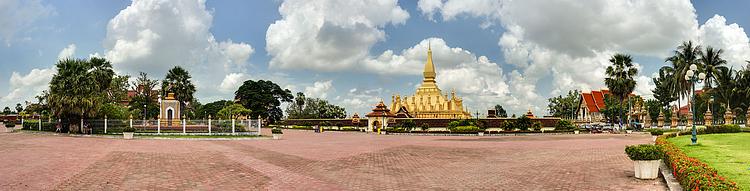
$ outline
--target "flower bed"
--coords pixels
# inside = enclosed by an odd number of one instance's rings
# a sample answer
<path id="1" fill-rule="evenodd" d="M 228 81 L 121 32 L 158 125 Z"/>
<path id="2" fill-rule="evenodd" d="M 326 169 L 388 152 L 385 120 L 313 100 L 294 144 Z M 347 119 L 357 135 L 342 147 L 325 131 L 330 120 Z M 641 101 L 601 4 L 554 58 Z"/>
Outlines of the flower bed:
<path id="1" fill-rule="evenodd" d="M 667 140 L 667 138 L 675 137 L 675 134 L 669 134 L 658 137 L 656 141 L 656 144 L 661 146 L 665 154 L 665 163 L 672 168 L 673 174 L 683 187 L 689 190 L 740 190 L 736 183 L 722 176 L 718 175 L 717 171 L 706 164 L 694 158 L 689 157 L 684 153 L 675 145 Z"/>

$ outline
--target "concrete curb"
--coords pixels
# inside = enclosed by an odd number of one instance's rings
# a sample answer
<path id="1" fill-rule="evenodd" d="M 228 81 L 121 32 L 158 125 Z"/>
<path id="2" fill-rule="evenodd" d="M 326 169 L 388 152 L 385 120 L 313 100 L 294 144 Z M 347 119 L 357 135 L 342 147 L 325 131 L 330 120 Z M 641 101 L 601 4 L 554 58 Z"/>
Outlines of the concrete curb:
<path id="1" fill-rule="evenodd" d="M 670 191 L 682 191 L 683 189 L 679 182 L 676 179 L 673 175 L 671 169 L 662 161 L 660 165 L 660 172 Z"/>

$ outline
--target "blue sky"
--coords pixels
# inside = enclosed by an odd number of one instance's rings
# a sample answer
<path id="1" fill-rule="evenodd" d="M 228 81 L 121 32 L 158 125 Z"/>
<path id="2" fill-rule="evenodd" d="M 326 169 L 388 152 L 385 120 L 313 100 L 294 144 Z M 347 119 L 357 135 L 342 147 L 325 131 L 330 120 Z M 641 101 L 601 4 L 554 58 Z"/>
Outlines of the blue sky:
<path id="1" fill-rule="evenodd" d="M 161 79 L 168 68 L 178 65 L 188 68 L 199 86 L 197 96 L 204 103 L 221 99 L 231 99 L 233 90 L 244 80 L 271 80 L 290 90 L 304 92 L 312 97 L 320 97 L 347 108 L 349 114 L 366 112 L 381 99 L 389 103 L 392 94 L 410 95 L 420 82 L 427 44 L 432 44 L 438 75 L 438 84 L 446 94 L 454 88 L 472 112 L 485 110 L 494 104 L 501 104 L 516 114 L 530 109 L 539 114 L 546 113 L 546 99 L 572 89 L 594 90 L 603 88 L 603 71 L 610 56 L 615 53 L 632 54 L 641 69 L 636 92 L 649 98 L 650 78 L 663 63 L 663 58 L 682 41 L 690 40 L 725 49 L 725 57 L 732 66 L 742 67 L 742 61 L 750 59 L 750 45 L 743 27 L 750 25 L 750 12 L 742 9 L 750 6 L 750 2 L 735 0 L 703 1 L 538 1 L 474 1 L 446 0 L 394 1 L 272 1 L 208 0 L 162 1 L 158 0 L 108 1 L 87 0 L 43 1 L 0 0 L 0 24 L 6 25 L 0 30 L 0 57 L 4 58 L 0 65 L 0 106 L 10 106 L 27 101 L 43 90 L 54 72 L 53 66 L 60 55 L 81 58 L 100 56 L 112 60 L 119 74 L 136 75 L 138 71 L 148 72 L 153 78 Z"/>

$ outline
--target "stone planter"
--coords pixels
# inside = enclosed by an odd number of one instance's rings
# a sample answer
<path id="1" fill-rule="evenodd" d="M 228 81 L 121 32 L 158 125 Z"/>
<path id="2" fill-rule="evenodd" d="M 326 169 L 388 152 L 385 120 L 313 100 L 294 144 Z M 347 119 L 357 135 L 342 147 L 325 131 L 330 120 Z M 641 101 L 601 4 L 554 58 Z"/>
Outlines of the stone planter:
<path id="1" fill-rule="evenodd" d="M 630 134 L 634 131 L 630 130 L 626 130 L 627 135 L 628 134 Z"/>
<path id="2" fill-rule="evenodd" d="M 658 172 L 659 168 L 660 160 L 636 160 L 635 162 L 634 160 L 634 165 L 635 177 L 639 179 L 656 179 L 658 176 Z"/>
<path id="3" fill-rule="evenodd" d="M 123 132 L 124 139 L 133 139 L 134 132 Z"/>
<path id="4" fill-rule="evenodd" d="M 580 131 L 578 130 L 574 130 L 574 134 L 577 134 L 575 135 L 579 134 Z"/>
<path id="5" fill-rule="evenodd" d="M 484 132 L 478 132 L 478 136 L 484 136 Z"/>
<path id="6" fill-rule="evenodd" d="M 274 140 L 278 140 L 282 139 L 282 135 L 284 134 L 272 134 Z"/>
<path id="7" fill-rule="evenodd" d="M 388 133 L 384 130 L 382 130 L 381 133 L 382 135 L 386 135 Z"/>

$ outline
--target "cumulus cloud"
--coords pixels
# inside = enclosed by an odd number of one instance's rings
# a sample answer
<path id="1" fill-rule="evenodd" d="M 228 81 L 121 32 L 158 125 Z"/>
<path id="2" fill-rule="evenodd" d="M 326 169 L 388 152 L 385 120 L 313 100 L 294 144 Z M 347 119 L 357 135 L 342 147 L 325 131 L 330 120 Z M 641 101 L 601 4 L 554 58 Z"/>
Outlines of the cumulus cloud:
<path id="1" fill-rule="evenodd" d="M 726 20 L 723 16 L 715 15 L 708 20 L 699 28 L 698 33 L 699 33 L 698 40 L 700 44 L 722 49 L 724 50 L 723 58 L 727 61 L 728 65 L 737 68 L 746 67 L 747 63 L 744 60 L 750 60 L 750 40 L 742 27 L 735 23 L 730 24 L 726 24 Z"/>
<path id="2" fill-rule="evenodd" d="M 250 76 L 246 74 L 242 73 L 231 73 L 227 75 L 226 75 L 219 86 L 219 90 L 222 92 L 227 93 L 232 93 L 236 90 L 241 86 L 243 82 L 250 79 Z"/>
<path id="3" fill-rule="evenodd" d="M 664 57 L 681 42 L 695 37 L 698 26 L 695 11 L 690 2 L 685 0 L 663 1 L 598 1 L 594 2 L 564 1 L 542 1 L 538 0 L 522 1 L 469 1 L 447 0 L 437 7 L 418 7 L 426 15 L 440 14 L 444 20 L 456 19 L 463 16 L 483 19 L 488 23 L 501 25 L 506 31 L 499 37 L 498 44 L 502 50 L 506 63 L 514 65 L 516 69 L 508 74 L 509 91 L 512 96 L 507 104 L 520 104 L 511 111 L 520 112 L 517 108 L 526 107 L 543 111 L 547 97 L 554 96 L 572 89 L 589 90 L 603 88 L 604 69 L 609 65 L 608 59 L 615 53 L 622 52 L 639 56 Z M 551 76 L 552 90 L 548 92 L 538 92 L 538 86 L 546 76 Z M 648 77 L 638 76 L 639 85 L 635 92 L 645 93 L 650 84 L 646 82 Z"/>
<path id="4" fill-rule="evenodd" d="M 378 102 L 382 100 L 384 88 L 364 89 L 351 88 L 348 92 L 345 97 L 338 97 L 334 99 L 349 111 L 351 115 L 358 113 L 362 117 L 373 108 Z"/>
<path id="5" fill-rule="evenodd" d="M 67 58 L 71 58 L 73 57 L 76 50 L 76 46 L 75 44 L 71 44 L 59 52 L 58 56 L 58 60 L 66 59 Z"/>
<path id="6" fill-rule="evenodd" d="M 8 106 L 13 105 L 17 103 L 22 103 L 22 105 L 24 101 L 32 101 L 33 98 L 44 90 L 48 89 L 49 82 L 56 72 L 55 68 L 48 68 L 44 69 L 32 69 L 28 74 L 24 75 L 18 72 L 13 72 L 9 80 L 9 94 L 0 98 L 0 104 Z"/>
<path id="7" fill-rule="evenodd" d="M 190 0 L 178 1 L 156 0 L 134 0 L 130 5 L 109 21 L 104 46 L 106 50 L 104 56 L 111 61 L 116 69 L 122 72 L 132 74 L 143 71 L 159 78 L 174 66 L 181 66 L 185 68 L 191 73 L 198 88 L 197 94 L 199 98 L 213 96 L 226 91 L 239 76 L 235 73 L 246 73 L 247 67 L 247 61 L 254 50 L 249 44 L 232 42 L 231 40 L 217 41 L 210 31 L 212 24 L 213 17 L 210 11 L 205 7 L 205 0 Z"/>
<path id="8" fill-rule="evenodd" d="M 269 64 L 271 68 L 294 69 L 307 69 L 323 71 L 337 71 L 351 68 L 368 56 L 369 49 L 376 43 L 385 39 L 385 34 L 382 28 L 390 24 L 402 24 L 409 18 L 409 14 L 399 6 L 395 0 L 371 0 L 359 1 L 337 0 L 311 1 L 303 0 L 286 0 L 281 5 L 279 9 L 282 19 L 275 22 L 268 27 L 266 35 L 266 49 L 272 58 Z"/>
<path id="9" fill-rule="evenodd" d="M 4 0 L 0 2 L 0 27 L 0 37 L 6 44 L 6 46 L 10 46 L 18 32 L 23 32 L 29 29 L 32 23 L 33 23 L 41 18 L 54 14 L 54 8 L 49 5 L 43 5 L 40 0 Z"/>
<path id="10" fill-rule="evenodd" d="M 305 87 L 304 93 L 307 97 L 311 97 L 324 99 L 327 97 L 333 86 L 332 84 L 332 80 L 327 80 L 329 81 L 317 81 L 311 86 Z"/>

